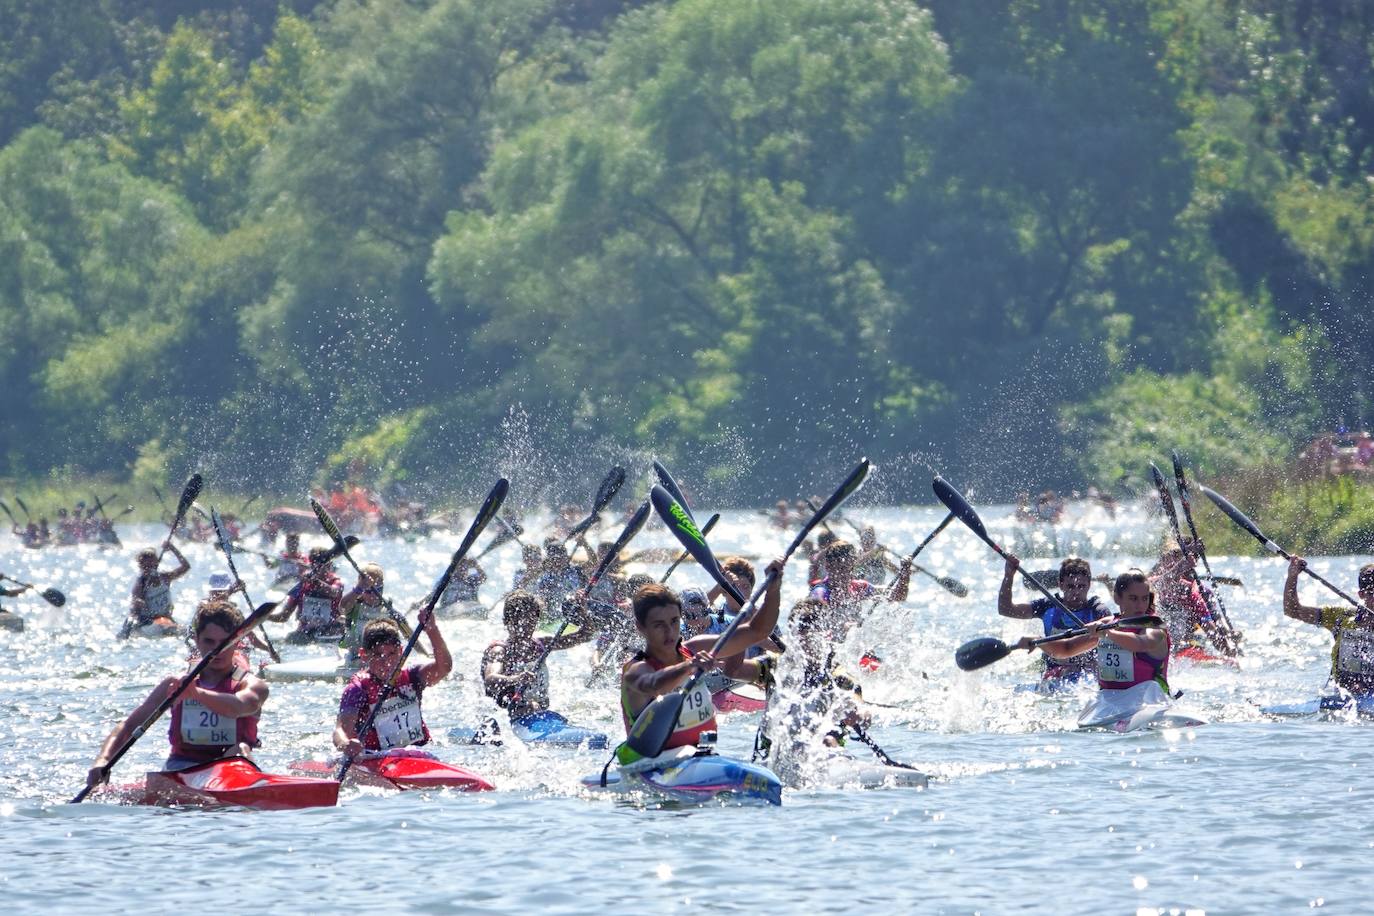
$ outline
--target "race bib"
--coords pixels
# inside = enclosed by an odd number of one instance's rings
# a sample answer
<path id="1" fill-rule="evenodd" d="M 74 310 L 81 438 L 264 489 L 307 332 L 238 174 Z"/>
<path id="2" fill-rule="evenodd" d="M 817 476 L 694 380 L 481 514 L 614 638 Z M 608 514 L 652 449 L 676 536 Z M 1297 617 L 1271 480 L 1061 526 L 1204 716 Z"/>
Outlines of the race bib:
<path id="1" fill-rule="evenodd" d="M 146 587 L 144 593 L 144 601 L 147 612 L 151 617 L 170 616 L 171 602 L 169 585 L 164 582 L 155 586 Z"/>
<path id="2" fill-rule="evenodd" d="M 302 599 L 301 606 L 301 619 L 309 627 L 317 627 L 329 624 L 333 619 L 333 606 L 329 597 L 309 596 Z"/>
<path id="3" fill-rule="evenodd" d="M 683 730 L 695 728 L 710 720 L 715 714 L 711 693 L 703 679 L 695 685 L 685 698 L 677 722 L 677 730 Z"/>
<path id="4" fill-rule="evenodd" d="M 187 699 L 182 705 L 180 724 L 180 736 L 183 744 L 210 747 L 226 747 L 235 744 L 237 739 L 237 718 L 216 713 L 197 701 Z"/>
<path id="5" fill-rule="evenodd" d="M 1368 631 L 1344 630 L 1341 636 L 1337 658 L 1338 667 L 1341 671 L 1352 674 L 1367 674 L 1374 673 L 1374 632 Z"/>
<path id="6" fill-rule="evenodd" d="M 1098 646 L 1097 658 L 1100 681 L 1114 683 L 1128 683 L 1135 680 L 1135 665 L 1134 654 L 1107 640 L 1103 640 Z"/>
<path id="7" fill-rule="evenodd" d="M 383 750 L 410 745 L 424 740 L 423 722 L 419 702 L 415 698 L 393 695 L 382 704 L 373 723 L 380 748 Z"/>

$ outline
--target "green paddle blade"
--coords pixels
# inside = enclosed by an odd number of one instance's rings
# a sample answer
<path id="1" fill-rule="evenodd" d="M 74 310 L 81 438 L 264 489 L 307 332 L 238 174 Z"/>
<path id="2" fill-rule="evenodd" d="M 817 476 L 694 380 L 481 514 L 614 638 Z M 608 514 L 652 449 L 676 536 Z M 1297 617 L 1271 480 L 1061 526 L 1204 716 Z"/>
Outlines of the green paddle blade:
<path id="1" fill-rule="evenodd" d="M 702 568 L 722 589 L 742 607 L 747 603 L 748 599 L 725 575 L 704 537 L 687 510 L 680 505 L 662 485 L 655 485 L 651 491 L 650 500 L 656 512 L 675 537 Z"/>
<path id="2" fill-rule="evenodd" d="M 974 671 L 1001 660 L 1011 653 L 1012 648 L 1001 640 L 993 637 L 983 637 L 968 641 L 956 650 L 955 661 L 958 668 L 965 671 Z"/>
<path id="3" fill-rule="evenodd" d="M 689 518 L 695 521 L 694 516 L 689 505 L 678 484 L 663 464 L 655 460 L 653 464 L 653 469 L 661 485 L 686 512 Z"/>

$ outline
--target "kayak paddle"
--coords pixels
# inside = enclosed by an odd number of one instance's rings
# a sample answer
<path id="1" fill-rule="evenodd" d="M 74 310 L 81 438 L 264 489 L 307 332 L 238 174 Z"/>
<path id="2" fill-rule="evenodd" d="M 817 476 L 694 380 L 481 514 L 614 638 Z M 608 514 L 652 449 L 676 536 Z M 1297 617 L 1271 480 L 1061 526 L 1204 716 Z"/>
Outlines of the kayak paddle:
<path id="1" fill-rule="evenodd" d="M 938 474 L 932 484 L 935 494 L 948 509 L 950 513 L 956 517 L 1000 556 L 1007 560 L 1009 554 L 991 538 L 978 514 L 962 495 Z M 1067 614 L 1076 623 L 1083 627 L 1083 621 L 1056 596 L 1028 571 L 1018 565 L 1018 570 L 1026 581 L 1045 596 L 1052 604 Z"/>
<path id="2" fill-rule="evenodd" d="M 583 533 L 596 523 L 600 514 L 611 501 L 624 483 L 626 476 L 625 468 L 618 466 L 613 466 L 601 483 L 595 496 L 591 513 L 583 521 L 578 523 L 563 539 L 564 544 Z"/>
<path id="3" fill-rule="evenodd" d="M 505 478 L 500 478 L 487 496 L 443 574 L 436 583 L 418 617 L 418 622 L 395 665 L 383 684 L 377 700 L 373 705 L 365 721 L 354 733 L 361 742 L 372 727 L 379 712 L 394 690 L 396 678 L 407 660 L 436 605 L 447 588 L 459 565 L 478 537 L 499 510 L 508 492 L 510 482 Z M 337 777 L 337 782 L 342 782 L 355 761 L 353 757 L 347 757 L 341 767 Z M 318 507 L 317 515 L 322 513 L 324 507 Z M 331 537 L 336 535 L 338 529 L 334 527 Z M 319 506 L 312 498 L 312 506 Z M 328 518 L 326 512 L 321 519 Z M 348 556 L 346 548 L 343 555 Z"/>
<path id="4" fill-rule="evenodd" d="M 1214 591 L 1220 580 L 1214 575 L 1192 516 L 1190 505 L 1189 489 L 1182 460 L 1177 450 L 1172 450 L 1171 455 L 1175 477 L 1175 482 L 1186 523 L 1193 539 L 1193 544 L 1203 565 L 1204 570 L 1213 587 L 1211 598 L 1215 602 L 1220 618 L 1231 632 L 1238 634 L 1230 620 L 1220 594 Z"/>
<path id="5" fill-rule="evenodd" d="M 187 512 L 198 496 L 203 486 L 203 477 L 197 473 L 189 478 L 180 497 L 175 514 L 171 523 L 167 541 L 170 541 L 183 521 Z M 157 555 L 159 564 L 166 549 L 166 541 Z"/>
<path id="6" fill-rule="evenodd" d="M 1254 522 L 1219 493 L 1203 485 L 1201 491 L 1239 526 L 1253 536 L 1269 551 L 1286 559 L 1291 559 L 1291 555 L 1278 545 L 1267 538 Z M 1367 609 L 1366 605 L 1354 598 L 1309 567 L 1304 565 L 1303 571 L 1358 609 Z"/>
<path id="7" fill-rule="evenodd" d="M 740 624 L 753 613 L 755 604 L 771 586 L 778 574 L 776 570 L 769 573 L 757 586 L 753 595 L 747 599 L 724 574 L 717 560 L 687 511 L 661 486 L 655 486 L 651 494 L 651 500 L 656 511 L 675 536 L 725 592 L 740 604 L 740 610 L 717 638 L 712 654 L 720 651 Z M 686 697 L 705 674 L 705 670 L 697 670 L 682 687 L 649 703 L 636 719 L 625 742 L 631 751 L 645 758 L 658 756 L 674 730 Z M 869 461 L 864 458 L 849 476 L 802 528 L 783 554 L 784 564 L 820 523 L 863 485 L 870 469 Z"/>
<path id="8" fill-rule="evenodd" d="M 18 525 L 17 520 L 10 510 L 9 506 L 0 499 L 0 507 L 9 518 L 16 529 Z"/>
<path id="9" fill-rule="evenodd" d="M 236 585 L 242 586 L 241 590 L 250 612 L 254 606 L 246 590 L 246 586 L 240 577 L 233 559 L 233 545 L 217 511 L 212 504 L 210 516 L 212 524 L 217 537 L 218 545 L 224 555 Z M 266 631 L 265 624 L 259 627 L 266 643 L 270 656 L 274 662 L 280 663 L 281 659 Z"/>
<path id="10" fill-rule="evenodd" d="M 34 585 L 19 580 L 4 574 L 0 574 L 0 580 L 8 580 L 32 590 L 39 595 L 52 606 L 56 607 L 60 607 L 64 605 L 66 601 L 65 595 L 57 589 L 52 587 L 39 591 Z"/>
<path id="11" fill-rule="evenodd" d="M 26 505 L 20 496 L 16 493 L 14 497 L 15 502 L 22 510 L 26 517 L 26 521 L 33 521 L 32 516 Z"/>
<path id="12" fill-rule="evenodd" d="M 154 711 L 146 720 L 138 725 L 132 733 L 101 769 L 102 783 L 113 767 L 142 736 L 153 723 L 172 706 L 216 656 L 233 646 L 241 636 L 267 616 L 276 606 L 272 603 L 265 603 L 260 606 L 210 652 L 203 657 L 180 682 L 175 689 Z M 88 783 L 69 803 L 81 803 L 95 787 Z"/>
<path id="13" fill-rule="evenodd" d="M 995 637 L 981 637 L 966 642 L 955 651 L 956 666 L 965 671 L 979 670 L 1006 657 L 1016 648 Z M 1034 648 L 1046 643 L 1079 637 L 1091 632 L 1091 627 L 1081 627 L 1058 634 L 1035 639 L 1028 648 Z M 1123 619 L 1100 629 L 1104 630 L 1124 626 L 1159 624 L 1160 618 L 1153 615 L 1143 615 Z"/>
<path id="14" fill-rule="evenodd" d="M 683 562 L 691 555 L 689 551 L 683 550 L 665 572 L 659 580 L 660 584 L 665 583 L 679 565 Z M 700 530 L 703 537 L 711 532 L 721 517 L 719 513 L 715 513 Z"/>

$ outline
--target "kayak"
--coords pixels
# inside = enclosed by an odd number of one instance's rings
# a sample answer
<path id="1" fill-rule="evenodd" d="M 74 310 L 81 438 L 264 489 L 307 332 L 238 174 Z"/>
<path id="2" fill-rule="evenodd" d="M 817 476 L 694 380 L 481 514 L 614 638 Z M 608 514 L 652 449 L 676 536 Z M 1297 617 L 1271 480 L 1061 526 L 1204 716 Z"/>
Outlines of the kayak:
<path id="1" fill-rule="evenodd" d="M 1176 660 L 1182 659 L 1201 666 L 1213 666 L 1238 667 L 1238 662 L 1234 658 L 1214 653 L 1201 646 L 1193 645 L 1187 645 L 1177 650 L 1172 657 Z"/>
<path id="2" fill-rule="evenodd" d="M 247 757 L 235 756 L 205 763 L 181 770 L 148 773 L 143 784 L 125 788 L 122 793 L 127 800 L 136 804 L 155 805 L 234 805 L 263 810 L 286 810 L 337 805 L 339 785 L 335 780 L 265 773 Z"/>
<path id="3" fill-rule="evenodd" d="M 262 665 L 259 673 L 264 679 L 274 681 L 294 681 L 317 680 L 346 681 L 363 668 L 361 662 L 350 664 L 340 652 L 328 655 Z"/>
<path id="4" fill-rule="evenodd" d="M 435 613 L 440 619 L 462 619 L 483 620 L 487 619 L 489 612 L 487 606 L 477 599 L 465 599 L 452 601 L 446 603 L 442 602 L 437 606 Z"/>
<path id="5" fill-rule="evenodd" d="M 604 772 L 588 775 L 580 781 L 585 789 L 622 793 L 647 792 L 663 796 L 670 800 L 694 803 L 712 802 L 781 804 L 782 783 L 772 771 L 762 766 L 690 747 L 674 748 L 658 756 L 611 768 Z"/>
<path id="6" fill-rule="evenodd" d="M 410 790 L 449 788 L 461 791 L 482 791 L 493 790 L 494 786 L 482 777 L 466 769 L 440 760 L 427 752 L 412 748 L 397 748 L 384 753 L 369 752 L 358 757 L 346 776 L 350 784 Z M 318 777 L 333 778 L 341 766 L 341 760 L 326 761 L 313 759 L 293 762 L 290 767 L 293 772 Z"/>
<path id="7" fill-rule="evenodd" d="M 584 747 L 595 750 L 607 748 L 610 744 L 606 734 L 571 724 L 561 714 L 546 710 L 511 720 L 511 730 L 515 737 L 526 743 L 548 747 Z M 458 727 L 450 728 L 448 736 L 466 744 L 501 744 L 500 729 L 494 719 L 486 719 L 481 728 Z"/>
<path id="8" fill-rule="evenodd" d="M 0 611 L 0 629 L 10 630 L 16 632 L 22 632 L 24 629 L 24 619 L 18 615 L 5 611 Z"/>
<path id="9" fill-rule="evenodd" d="M 765 709 L 768 703 L 765 692 L 755 685 L 740 681 L 734 681 L 729 686 L 712 693 L 712 702 L 718 712 L 756 712 Z"/>
<path id="10" fill-rule="evenodd" d="M 1320 696 L 1304 702 L 1263 707 L 1262 711 L 1266 714 L 1279 717 L 1307 717 L 1331 719 L 1342 719 L 1352 717 L 1374 717 L 1374 693 L 1353 693 L 1337 688 L 1323 692 Z"/>
<path id="11" fill-rule="evenodd" d="M 518 718 L 511 718 L 512 733 L 522 741 L 535 744 L 564 747 L 571 746 L 579 747 L 584 745 L 590 749 L 603 749 L 609 746 L 608 736 L 602 733 L 570 724 L 564 716 L 549 709 Z"/>
<path id="12" fill-rule="evenodd" d="M 1118 690 L 1100 690 L 1097 697 L 1080 713 L 1077 726 L 1081 729 L 1105 729 L 1121 733 L 1149 728 L 1183 728 L 1204 725 L 1207 721 L 1175 710 L 1172 701 L 1156 681 L 1148 681 L 1129 688 Z"/>
<path id="13" fill-rule="evenodd" d="M 140 637 L 145 638 L 158 638 L 173 637 L 180 634 L 181 629 L 171 617 L 158 617 L 149 623 L 139 626 L 130 626 L 121 634 L 122 638 Z"/>
<path id="14" fill-rule="evenodd" d="M 877 761 L 861 759 L 837 750 L 818 762 L 815 778 L 817 782 L 829 787 L 851 787 L 868 789 L 881 788 L 907 788 L 924 789 L 929 785 L 927 775 L 913 768 L 883 764 Z"/>

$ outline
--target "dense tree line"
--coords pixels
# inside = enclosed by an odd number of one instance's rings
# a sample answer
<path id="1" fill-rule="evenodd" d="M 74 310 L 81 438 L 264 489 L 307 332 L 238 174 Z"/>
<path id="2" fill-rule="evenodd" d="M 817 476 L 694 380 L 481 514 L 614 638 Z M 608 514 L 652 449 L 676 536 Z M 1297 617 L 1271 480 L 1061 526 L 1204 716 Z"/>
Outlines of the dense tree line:
<path id="1" fill-rule="evenodd" d="M 755 498 L 811 485 L 816 468 L 864 453 L 904 466 L 933 463 L 998 490 L 1114 481 L 1148 454 L 1181 445 L 1212 473 L 1282 457 L 1318 430 L 1374 421 L 1374 319 L 1369 306 L 1374 238 L 1374 9 L 1358 0 L 751 0 L 505 0 L 198 0 L 103 0 L 80 4 L 0 0 L 0 427 L 1 473 L 28 478 L 58 469 L 137 476 L 198 465 L 239 486 L 294 485 L 360 457 L 386 480 L 484 479 L 492 463 L 562 471 L 641 451 L 671 459 L 730 498 Z"/>

